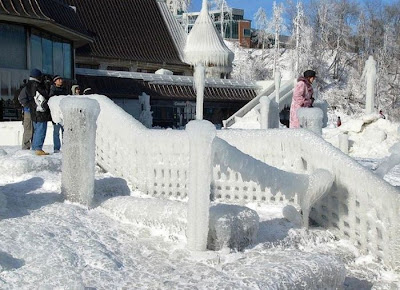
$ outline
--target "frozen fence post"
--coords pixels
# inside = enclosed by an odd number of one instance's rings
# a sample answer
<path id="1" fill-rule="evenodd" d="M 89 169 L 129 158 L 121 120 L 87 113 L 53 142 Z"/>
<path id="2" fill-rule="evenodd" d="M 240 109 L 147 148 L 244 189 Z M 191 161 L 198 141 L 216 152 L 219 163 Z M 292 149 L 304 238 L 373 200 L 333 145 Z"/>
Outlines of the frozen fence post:
<path id="1" fill-rule="evenodd" d="M 342 133 L 343 134 L 339 134 L 339 149 L 343 152 L 347 154 L 348 154 L 349 148 L 349 143 L 348 134 Z"/>
<path id="2" fill-rule="evenodd" d="M 328 103 L 324 100 L 315 100 L 312 107 L 319 108 L 322 110 L 323 114 L 322 126 L 323 128 L 327 127 L 328 121 L 328 113 L 327 115 L 328 109 Z"/>
<path id="3" fill-rule="evenodd" d="M 92 99 L 76 97 L 66 97 L 60 103 L 61 110 L 63 115 L 64 130 L 63 143 L 62 170 L 62 193 L 66 199 L 72 202 L 77 202 L 90 207 L 94 193 L 95 155 L 95 141 L 97 125 L 96 121 L 100 111 L 100 107 L 97 101 Z"/>
<path id="4" fill-rule="evenodd" d="M 323 113 L 321 109 L 319 108 L 300 108 L 296 111 L 299 119 L 300 125 L 301 128 L 305 128 L 319 135 L 322 135 L 322 131 Z"/>
<path id="5" fill-rule="evenodd" d="M 280 96 L 280 92 L 281 78 L 281 74 L 279 70 L 278 69 L 275 73 L 274 79 L 275 83 L 275 100 L 279 105 Z"/>
<path id="6" fill-rule="evenodd" d="M 190 154 L 188 200 L 188 228 L 187 232 L 188 244 L 188 249 L 198 251 L 205 251 L 207 246 L 207 242 L 209 227 L 210 188 L 212 177 L 212 144 L 213 140 L 216 135 L 216 130 L 214 125 L 207 121 L 196 120 L 188 123 L 186 129 L 189 138 Z"/>
<path id="7" fill-rule="evenodd" d="M 139 102 L 141 105 L 141 112 L 139 117 L 139 121 L 145 126 L 148 128 L 151 128 L 152 126 L 153 120 L 150 103 L 150 96 L 145 93 L 141 93 L 143 94 L 139 96 Z"/>
<path id="8" fill-rule="evenodd" d="M 264 96 L 260 98 L 260 121 L 261 129 L 276 128 L 280 127 L 279 126 L 279 114 L 278 105 L 277 103 L 266 96 Z"/>

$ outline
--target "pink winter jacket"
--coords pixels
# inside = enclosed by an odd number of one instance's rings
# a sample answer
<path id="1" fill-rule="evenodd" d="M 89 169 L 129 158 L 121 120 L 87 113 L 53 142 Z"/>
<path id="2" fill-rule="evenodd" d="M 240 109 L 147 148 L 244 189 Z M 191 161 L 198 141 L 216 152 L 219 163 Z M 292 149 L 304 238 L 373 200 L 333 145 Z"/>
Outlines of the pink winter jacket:
<path id="1" fill-rule="evenodd" d="M 300 128 L 299 120 L 297 116 L 297 110 L 301 107 L 312 107 L 313 101 L 312 97 L 313 95 L 313 89 L 311 84 L 307 79 L 303 77 L 299 77 L 293 93 L 293 96 L 290 111 L 290 121 L 289 128 Z"/>

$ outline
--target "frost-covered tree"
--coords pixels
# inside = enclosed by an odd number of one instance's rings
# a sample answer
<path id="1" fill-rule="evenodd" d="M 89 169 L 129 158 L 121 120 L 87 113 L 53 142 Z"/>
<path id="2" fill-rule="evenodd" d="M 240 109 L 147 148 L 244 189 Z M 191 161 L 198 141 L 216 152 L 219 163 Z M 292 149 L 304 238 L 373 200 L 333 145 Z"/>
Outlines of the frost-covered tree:
<path id="1" fill-rule="evenodd" d="M 283 29 L 283 22 L 284 24 L 283 16 L 283 12 L 284 8 L 282 3 L 278 5 L 277 4 L 275 0 L 273 3 L 273 15 L 272 20 L 270 23 L 271 28 L 274 33 L 274 48 L 275 52 L 274 56 L 274 60 L 273 75 L 275 75 L 276 69 L 277 71 L 279 65 L 278 63 L 280 47 L 280 36 L 281 32 Z"/>
<path id="2" fill-rule="evenodd" d="M 229 7 L 226 1 L 227 0 L 210 0 L 209 4 L 211 8 L 212 9 L 219 10 L 221 11 L 220 18 L 220 32 L 222 37 L 225 38 L 225 33 L 226 25 L 224 24 L 225 22 L 226 15 L 229 11 L 228 12 Z"/>
<path id="3" fill-rule="evenodd" d="M 267 28 L 268 22 L 266 12 L 264 8 L 260 7 L 257 11 L 254 16 L 254 18 L 256 25 L 257 32 L 256 33 L 257 43 L 258 45 L 262 44 L 262 47 L 263 51 L 265 47 L 265 43 L 267 40 Z"/>

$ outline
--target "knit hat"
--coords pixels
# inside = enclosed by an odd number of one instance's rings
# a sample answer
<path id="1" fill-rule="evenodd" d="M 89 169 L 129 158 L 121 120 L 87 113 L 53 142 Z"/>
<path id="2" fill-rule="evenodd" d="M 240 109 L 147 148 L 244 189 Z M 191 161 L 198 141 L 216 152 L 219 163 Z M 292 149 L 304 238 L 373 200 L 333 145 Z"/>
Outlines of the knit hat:
<path id="1" fill-rule="evenodd" d="M 53 78 L 53 82 L 55 82 L 57 80 L 63 78 L 59 75 L 55 75 Z"/>
<path id="2" fill-rule="evenodd" d="M 30 73 L 30 77 L 36 78 L 40 78 L 42 76 L 42 72 L 38 69 L 35 68 L 31 70 Z"/>
<path id="3" fill-rule="evenodd" d="M 305 78 L 312 77 L 316 77 L 316 72 L 312 70 L 306 70 L 303 75 L 304 75 Z"/>

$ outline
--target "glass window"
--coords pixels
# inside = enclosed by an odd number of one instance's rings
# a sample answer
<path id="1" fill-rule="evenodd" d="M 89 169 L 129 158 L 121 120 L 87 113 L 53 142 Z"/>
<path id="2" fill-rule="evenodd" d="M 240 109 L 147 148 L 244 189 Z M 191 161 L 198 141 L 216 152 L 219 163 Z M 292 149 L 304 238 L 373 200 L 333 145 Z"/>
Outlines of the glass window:
<path id="1" fill-rule="evenodd" d="M 7 68 L 26 69 L 26 35 L 25 28 L 22 26 L 12 25 L 0 23 L 0 52 L 1 50 L 0 59 L 0 67 Z"/>
<path id="2" fill-rule="evenodd" d="M 44 38 L 42 38 L 42 66 L 43 64 L 42 70 L 43 68 L 42 72 L 45 74 L 53 74 L 53 43 L 50 39 Z"/>
<path id="3" fill-rule="evenodd" d="M 64 42 L 60 39 L 45 33 L 34 30 L 31 36 L 31 67 L 40 69 L 44 74 L 57 75 L 70 79 L 72 78 L 72 47 L 71 43 Z"/>
<path id="4" fill-rule="evenodd" d="M 64 71 L 64 75 L 63 73 L 64 78 L 68 78 L 71 79 L 72 77 L 72 55 L 71 50 L 72 52 L 71 44 L 67 43 L 63 43 L 63 47 L 64 65 L 63 63 Z"/>
<path id="5" fill-rule="evenodd" d="M 42 46 L 41 37 L 40 37 L 36 35 L 31 35 L 30 41 L 31 51 L 31 68 L 36 68 L 40 70 L 42 70 Z"/>
<path id="6" fill-rule="evenodd" d="M 53 74 L 63 76 L 64 72 L 64 67 L 63 48 L 63 43 L 59 42 L 53 42 L 53 66 L 54 70 Z"/>

